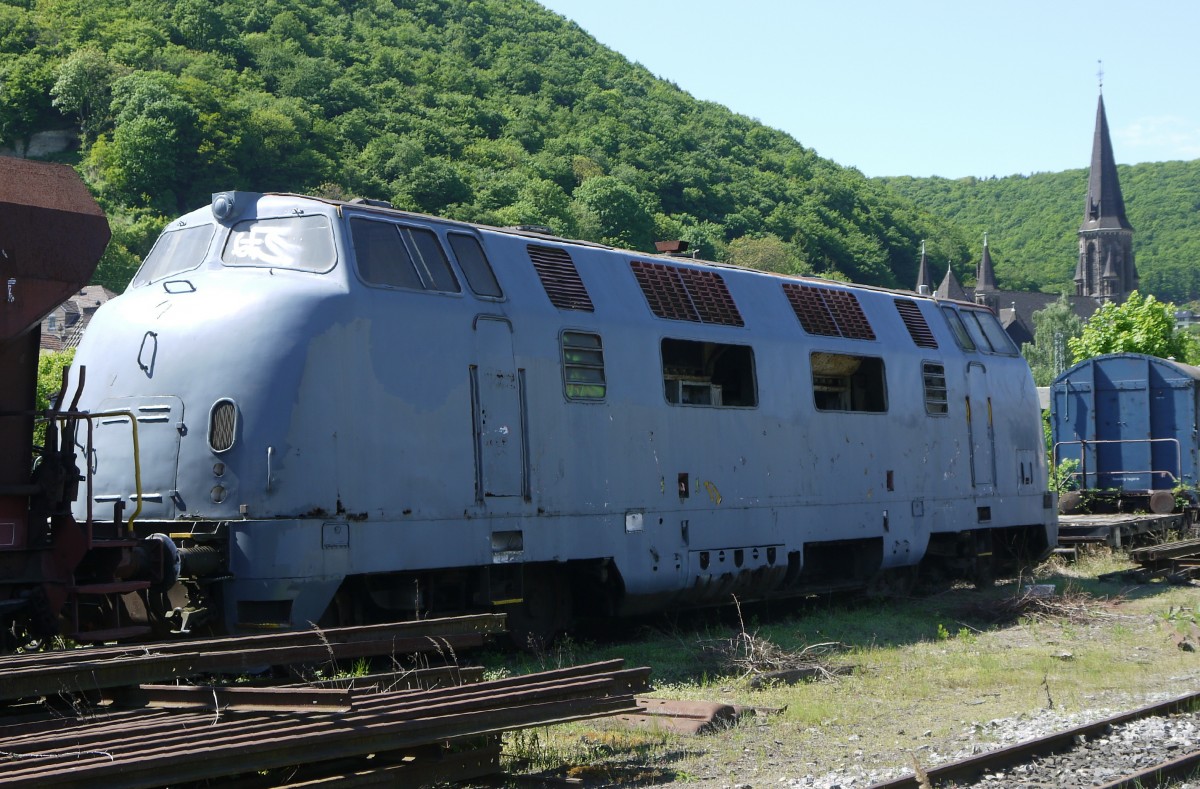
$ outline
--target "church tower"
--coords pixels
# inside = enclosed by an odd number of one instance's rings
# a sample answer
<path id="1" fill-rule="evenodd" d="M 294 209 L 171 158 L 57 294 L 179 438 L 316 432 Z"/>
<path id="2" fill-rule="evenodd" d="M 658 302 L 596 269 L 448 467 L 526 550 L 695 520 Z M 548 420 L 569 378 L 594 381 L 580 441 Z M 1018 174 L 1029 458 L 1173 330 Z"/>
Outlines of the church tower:
<path id="1" fill-rule="evenodd" d="M 987 234 L 984 235 L 982 257 L 976 273 L 976 283 L 974 294 L 976 303 L 986 306 L 999 313 L 999 295 L 993 265 L 988 247 Z"/>
<path id="2" fill-rule="evenodd" d="M 1133 228 L 1127 220 L 1108 128 L 1102 93 L 1098 105 L 1084 217 L 1079 232 L 1079 257 L 1075 273 L 1076 295 L 1093 297 L 1105 301 L 1121 302 L 1138 287 L 1138 275 L 1134 261 L 1132 245 Z"/>

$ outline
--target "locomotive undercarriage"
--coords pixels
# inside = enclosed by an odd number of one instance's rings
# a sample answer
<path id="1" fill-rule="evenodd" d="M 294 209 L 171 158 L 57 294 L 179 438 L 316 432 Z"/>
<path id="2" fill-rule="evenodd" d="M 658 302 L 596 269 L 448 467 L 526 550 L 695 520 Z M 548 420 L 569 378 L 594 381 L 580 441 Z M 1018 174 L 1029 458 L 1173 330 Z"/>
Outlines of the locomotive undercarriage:
<path id="1" fill-rule="evenodd" d="M 350 575 L 343 579 L 316 625 L 328 627 L 497 610 L 508 614 L 511 639 L 518 646 L 544 643 L 580 619 L 659 609 L 664 601 L 655 596 L 628 599 L 619 568 L 609 559 L 567 562 L 518 563 L 424 571 Z M 19 603 L 23 628 L 7 623 L 6 648 L 61 632 L 98 638 L 142 635 L 164 637 L 231 630 L 266 630 L 293 627 L 291 600 L 239 600 L 237 621 L 221 627 L 221 582 L 229 579 L 225 524 L 197 524 L 190 532 L 170 534 L 179 545 L 180 579 L 169 589 L 143 582 L 126 589 L 117 582 L 88 585 L 88 578 L 120 578 L 129 552 L 93 550 L 75 571 L 74 593 L 62 622 L 55 624 L 30 614 L 53 610 L 35 586 L 18 600 L 0 601 L 0 616 Z M 877 538 L 809 543 L 800 551 L 790 551 L 774 567 L 727 572 L 708 581 L 705 587 L 668 592 L 675 607 L 692 607 L 779 597 L 793 597 L 855 589 L 882 596 L 906 595 L 919 575 L 927 582 L 967 579 L 981 588 L 1042 558 L 1048 549 L 1043 529 L 1035 525 L 932 534 L 921 566 L 882 568 L 883 542 Z M 143 536 L 130 544 L 158 544 L 151 533 L 181 524 L 137 524 Z"/>

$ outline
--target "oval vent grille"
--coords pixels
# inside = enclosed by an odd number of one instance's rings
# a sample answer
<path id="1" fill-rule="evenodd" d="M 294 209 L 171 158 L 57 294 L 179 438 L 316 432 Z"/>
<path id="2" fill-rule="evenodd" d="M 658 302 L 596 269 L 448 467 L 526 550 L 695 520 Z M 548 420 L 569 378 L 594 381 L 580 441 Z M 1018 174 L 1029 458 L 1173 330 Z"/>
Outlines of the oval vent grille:
<path id="1" fill-rule="evenodd" d="M 224 452 L 233 446 L 236 434 L 236 406 L 231 400 L 221 400 L 213 405 L 210 416 L 208 443 L 214 452 Z"/>

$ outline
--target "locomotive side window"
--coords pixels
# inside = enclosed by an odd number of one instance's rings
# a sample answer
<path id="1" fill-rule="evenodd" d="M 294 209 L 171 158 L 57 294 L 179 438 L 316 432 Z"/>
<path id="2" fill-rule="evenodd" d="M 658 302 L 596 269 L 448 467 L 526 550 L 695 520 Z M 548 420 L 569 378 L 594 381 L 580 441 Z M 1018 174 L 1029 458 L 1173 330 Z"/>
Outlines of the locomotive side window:
<path id="1" fill-rule="evenodd" d="M 405 248 L 397 230 L 398 226 L 391 223 L 352 218 L 350 224 L 356 262 L 360 276 L 367 284 L 416 289 L 422 289 L 422 285 L 410 256 Z"/>
<path id="2" fill-rule="evenodd" d="M 310 215 L 246 220 L 234 224 L 222 254 L 222 261 L 226 266 L 247 267 L 267 267 L 307 271 L 320 273 L 330 270 L 336 261 L 333 235 L 328 218 L 321 215 Z"/>
<path id="3" fill-rule="evenodd" d="M 350 221 L 351 235 L 360 277 L 369 284 L 390 287 L 458 293 L 460 289 L 436 235 L 430 230 L 405 226 L 387 222 L 355 218 Z"/>
<path id="4" fill-rule="evenodd" d="M 959 346 L 965 350 L 972 351 L 976 350 L 976 346 L 958 313 L 955 309 L 949 306 L 943 306 L 942 310 Z"/>
<path id="5" fill-rule="evenodd" d="M 813 352 L 810 357 L 815 405 L 819 411 L 847 411 L 881 413 L 887 410 L 886 386 L 883 362 L 881 358 L 823 352 Z"/>
<path id="6" fill-rule="evenodd" d="M 977 344 L 982 348 L 987 349 L 994 353 L 1015 356 L 1018 352 L 1014 344 L 993 313 L 976 310 L 963 310 L 964 318 L 972 334 L 979 333 L 981 341 Z"/>
<path id="7" fill-rule="evenodd" d="M 752 347 L 746 346 L 665 338 L 662 340 L 661 349 L 665 395 L 669 403 L 681 405 L 740 407 L 753 407 L 757 405 L 757 397 Z"/>
<path id="8" fill-rule="evenodd" d="M 167 230 L 159 238 L 130 283 L 130 287 L 138 287 L 168 276 L 197 268 L 202 262 L 212 240 L 215 226 L 208 224 L 191 226 L 176 230 Z"/>
<path id="9" fill-rule="evenodd" d="M 450 267 L 449 262 L 435 233 L 426 229 L 400 226 L 400 234 L 409 244 L 419 273 L 426 284 L 427 289 L 445 292 L 460 292 L 460 287 Z"/>
<path id="10" fill-rule="evenodd" d="M 471 290 L 477 295 L 496 298 L 503 298 L 503 293 L 480 243 L 474 236 L 461 233 L 448 233 L 447 239 Z"/>
<path id="11" fill-rule="evenodd" d="M 563 371 L 566 397 L 573 400 L 602 400 L 606 394 L 606 382 L 602 341 L 599 335 L 581 332 L 564 331 L 561 338 Z"/>
<path id="12" fill-rule="evenodd" d="M 937 363 L 926 362 L 922 365 L 925 406 L 928 415 L 946 415 L 948 411 L 947 387 L 944 366 Z"/>

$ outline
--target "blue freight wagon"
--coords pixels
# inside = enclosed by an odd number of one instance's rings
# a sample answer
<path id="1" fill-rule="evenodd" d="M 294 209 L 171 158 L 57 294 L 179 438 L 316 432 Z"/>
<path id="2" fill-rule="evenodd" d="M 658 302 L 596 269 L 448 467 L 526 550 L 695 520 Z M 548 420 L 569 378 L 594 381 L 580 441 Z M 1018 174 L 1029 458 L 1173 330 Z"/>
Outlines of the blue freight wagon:
<path id="1" fill-rule="evenodd" d="M 1056 466 L 1067 459 L 1078 464 L 1071 477 L 1093 506 L 1130 512 L 1139 509 L 1160 513 L 1172 512 L 1180 500 L 1196 505 L 1197 459 L 1197 403 L 1200 368 L 1146 355 L 1120 352 L 1084 360 L 1061 374 L 1051 386 L 1052 461 Z M 1064 506 L 1081 496 L 1063 496 Z"/>

